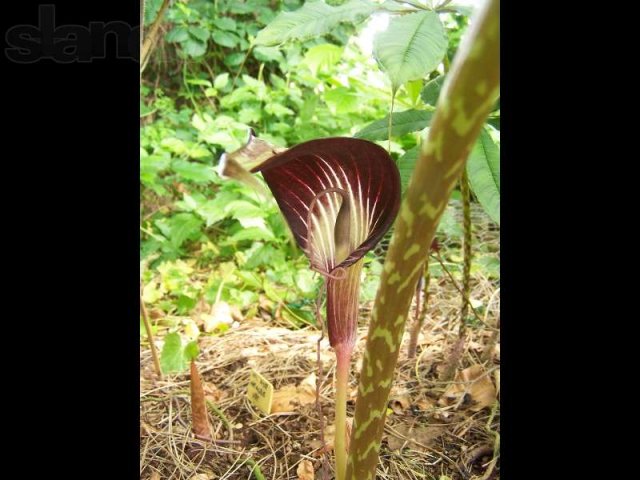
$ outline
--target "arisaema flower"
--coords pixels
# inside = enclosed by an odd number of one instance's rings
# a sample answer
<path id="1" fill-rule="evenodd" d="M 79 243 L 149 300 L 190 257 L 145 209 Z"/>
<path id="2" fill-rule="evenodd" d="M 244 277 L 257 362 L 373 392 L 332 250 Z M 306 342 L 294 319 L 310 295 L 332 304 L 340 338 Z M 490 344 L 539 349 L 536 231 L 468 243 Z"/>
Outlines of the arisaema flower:
<path id="1" fill-rule="evenodd" d="M 401 190 L 399 172 L 394 162 L 382 147 L 364 140 L 349 138 L 329 138 L 312 140 L 279 152 L 251 133 L 247 146 L 221 158 L 220 173 L 248 182 L 246 170 L 261 173 L 278 204 L 298 244 L 308 257 L 312 268 L 325 276 L 327 291 L 326 317 L 330 343 L 337 355 L 336 422 L 336 461 L 338 479 L 342 479 L 346 470 L 346 456 L 344 431 L 346 418 L 346 395 L 350 358 L 355 344 L 359 304 L 360 281 L 364 255 L 375 246 L 391 226 L 398 212 Z"/>

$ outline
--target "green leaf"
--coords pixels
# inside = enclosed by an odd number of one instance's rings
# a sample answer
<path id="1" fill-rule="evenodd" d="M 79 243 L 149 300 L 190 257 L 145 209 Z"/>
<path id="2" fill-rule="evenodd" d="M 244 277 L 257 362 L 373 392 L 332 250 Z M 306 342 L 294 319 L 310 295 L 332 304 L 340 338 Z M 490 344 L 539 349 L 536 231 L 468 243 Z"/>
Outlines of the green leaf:
<path id="1" fill-rule="evenodd" d="M 199 353 L 199 349 L 197 341 L 192 341 L 187 344 L 184 349 L 183 355 L 184 355 L 185 362 L 191 362 L 191 361 L 196 359 Z"/>
<path id="2" fill-rule="evenodd" d="M 311 95 L 306 98 L 299 112 L 299 116 L 302 121 L 306 122 L 310 121 L 316 110 L 318 102 L 318 97 L 315 95 Z"/>
<path id="3" fill-rule="evenodd" d="M 163 373 L 180 373 L 186 369 L 187 365 L 181 343 L 181 338 L 179 334 L 174 332 L 166 335 L 160 359 L 160 363 Z"/>
<path id="4" fill-rule="evenodd" d="M 224 64 L 230 67 L 232 67 L 237 66 L 241 64 L 246 54 L 238 52 L 239 53 L 234 53 L 225 57 Z"/>
<path id="5" fill-rule="evenodd" d="M 214 88 L 218 89 L 219 90 L 223 89 L 228 83 L 229 79 L 229 73 L 225 72 L 217 76 L 216 77 L 214 81 Z"/>
<path id="6" fill-rule="evenodd" d="M 183 140 L 173 137 L 168 137 L 163 139 L 160 143 L 160 145 L 175 154 L 180 155 L 187 151 L 187 147 Z"/>
<path id="7" fill-rule="evenodd" d="M 278 117 L 294 115 L 294 111 L 284 106 L 279 103 L 268 103 L 265 107 L 265 111 L 270 114 Z"/>
<path id="8" fill-rule="evenodd" d="M 262 116 L 262 110 L 259 108 L 250 107 L 252 108 L 242 108 L 238 113 L 238 120 L 243 123 L 248 124 L 257 124 L 261 120 Z"/>
<path id="9" fill-rule="evenodd" d="M 240 40 L 238 36 L 233 33 L 220 30 L 213 32 L 212 37 L 215 43 L 224 47 L 230 48 L 234 48 L 238 44 L 239 40 Z"/>
<path id="10" fill-rule="evenodd" d="M 392 115 L 392 136 L 401 136 L 411 132 L 419 131 L 428 127 L 434 112 L 412 109 L 401 112 L 394 112 Z M 354 135 L 355 138 L 360 138 L 371 141 L 388 140 L 388 128 L 389 116 L 387 115 L 384 119 L 378 120 L 365 127 Z"/>
<path id="11" fill-rule="evenodd" d="M 255 290 L 262 290 L 262 275 L 257 273 L 244 270 L 236 271 L 236 274 L 240 280 L 242 280 L 244 286 Z"/>
<path id="12" fill-rule="evenodd" d="M 429 105 L 436 106 L 439 95 L 445 79 L 445 75 L 440 75 L 426 84 L 422 90 L 421 95 L 422 100 Z"/>
<path id="13" fill-rule="evenodd" d="M 406 151 L 406 153 L 399 158 L 397 164 L 400 175 L 402 191 L 403 195 L 405 192 L 414 169 L 418 156 L 419 150 L 419 146 L 416 146 Z"/>
<path id="14" fill-rule="evenodd" d="M 356 92 L 341 86 L 327 91 L 324 96 L 326 103 L 334 114 L 342 114 L 357 111 L 361 108 L 362 99 L 360 95 Z"/>
<path id="15" fill-rule="evenodd" d="M 229 6 L 229 12 L 236 14 L 245 14 L 252 13 L 255 7 L 251 2 L 247 2 L 231 1 L 228 2 Z"/>
<path id="16" fill-rule="evenodd" d="M 155 20 L 162 4 L 162 0 L 142 0 L 145 2 L 144 7 L 144 25 L 147 26 L 152 24 Z"/>
<path id="17" fill-rule="evenodd" d="M 190 213 L 180 213 L 167 220 L 160 220 L 156 222 L 156 224 L 163 234 L 168 237 L 172 245 L 178 248 L 187 240 L 199 237 L 201 233 L 202 221 L 196 216 Z"/>
<path id="18" fill-rule="evenodd" d="M 262 30 L 258 34 L 255 40 L 255 45 L 270 46 L 276 46 L 293 39 L 304 40 L 330 33 L 341 22 L 357 23 L 367 17 L 379 7 L 369 1 L 363 0 L 350 0 L 339 6 L 329 6 L 322 0 L 309 0 L 298 10 L 291 12 L 282 12 Z"/>
<path id="19" fill-rule="evenodd" d="M 205 203 L 201 205 L 196 209 L 196 213 L 202 217 L 206 222 L 206 228 L 222 220 L 227 216 L 224 209 L 224 205 L 216 196 L 216 199 L 210 200 Z"/>
<path id="20" fill-rule="evenodd" d="M 184 160 L 175 160 L 171 166 L 172 170 L 185 180 L 194 181 L 194 182 L 203 183 L 211 182 L 215 180 L 216 176 L 213 166 L 206 165 L 201 163 L 191 162 Z"/>
<path id="21" fill-rule="evenodd" d="M 232 18 L 226 17 L 221 17 L 213 20 L 213 24 L 218 28 L 222 30 L 235 31 L 237 26 L 236 27 L 236 22 Z"/>
<path id="22" fill-rule="evenodd" d="M 146 156 L 141 156 L 140 161 L 140 177 L 142 181 L 152 182 L 161 171 L 169 167 L 170 163 L 170 159 L 169 156 L 151 155 Z"/>
<path id="23" fill-rule="evenodd" d="M 166 34 L 165 39 L 168 42 L 183 42 L 189 39 L 189 34 L 187 28 L 179 26 L 175 27 Z"/>
<path id="24" fill-rule="evenodd" d="M 212 157 L 211 151 L 204 147 L 200 145 L 195 145 L 187 150 L 187 155 L 191 158 L 199 159 L 208 158 Z"/>
<path id="25" fill-rule="evenodd" d="M 297 308 L 287 305 L 287 308 L 283 308 L 281 312 L 283 318 L 292 324 L 298 327 L 302 327 L 306 325 L 315 325 L 316 320 L 315 315 L 311 312 Z"/>
<path id="26" fill-rule="evenodd" d="M 191 27 L 189 30 L 189 34 L 191 35 L 202 42 L 206 42 L 207 41 L 209 36 L 209 32 L 206 28 L 200 27 Z"/>
<path id="27" fill-rule="evenodd" d="M 249 228 L 244 228 L 240 230 L 227 239 L 224 243 L 227 244 L 233 244 L 237 243 L 241 241 L 250 240 L 254 241 L 263 240 L 274 240 L 275 238 L 273 234 L 268 230 L 255 227 Z"/>
<path id="28" fill-rule="evenodd" d="M 264 215 L 264 210 L 259 206 L 244 200 L 234 200 L 226 204 L 224 208 L 226 213 L 233 218 L 235 218 L 240 221 L 257 218 L 263 219 Z"/>
<path id="29" fill-rule="evenodd" d="M 418 98 L 423 85 L 423 79 L 413 80 L 408 82 L 404 84 L 405 89 L 411 100 L 413 105 L 415 105 Z"/>
<path id="30" fill-rule="evenodd" d="M 393 90 L 396 91 L 405 82 L 422 78 L 435 69 L 439 64 L 446 53 L 447 45 L 447 38 L 443 27 L 436 13 L 431 11 L 423 11 L 392 18 L 387 29 L 377 35 L 374 39 L 374 54 L 381 68 L 387 73 L 391 80 Z"/>
<path id="31" fill-rule="evenodd" d="M 500 154 L 499 149 L 486 129 L 484 127 L 467 162 L 467 170 L 470 186 L 475 195 L 489 217 L 499 225 L 500 223 Z"/>
<path id="32" fill-rule="evenodd" d="M 248 259 L 244 266 L 245 269 L 253 270 L 261 266 L 270 266 L 285 264 L 285 257 L 284 253 L 281 249 L 277 249 L 268 244 L 264 244 L 257 249 Z"/>
<path id="33" fill-rule="evenodd" d="M 331 44 L 325 43 L 310 48 L 307 52 L 304 57 L 303 63 L 307 65 L 315 77 L 317 75 L 318 71 L 327 70 L 339 61 L 345 48 Z"/>
<path id="34" fill-rule="evenodd" d="M 197 209 L 200 204 L 204 203 L 204 195 L 197 192 L 192 195 L 185 192 L 183 195 L 183 200 L 175 202 L 175 206 L 180 209 L 186 211 L 191 212 Z"/>
<path id="35" fill-rule="evenodd" d="M 258 60 L 262 62 L 271 62 L 269 61 L 283 62 L 284 58 L 282 53 L 278 48 L 274 47 L 257 47 L 253 49 L 253 56 Z"/>
<path id="36" fill-rule="evenodd" d="M 186 54 L 192 57 L 198 57 L 204 55 L 207 46 L 206 43 L 191 39 L 190 39 L 183 43 L 182 42 L 183 49 Z"/>

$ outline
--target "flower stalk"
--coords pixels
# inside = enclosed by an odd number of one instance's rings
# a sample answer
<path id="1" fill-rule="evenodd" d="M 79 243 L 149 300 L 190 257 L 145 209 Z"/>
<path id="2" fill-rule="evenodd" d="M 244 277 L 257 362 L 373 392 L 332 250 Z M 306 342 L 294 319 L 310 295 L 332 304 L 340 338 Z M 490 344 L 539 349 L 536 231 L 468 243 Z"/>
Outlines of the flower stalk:
<path id="1" fill-rule="evenodd" d="M 400 203 L 400 180 L 398 168 L 385 150 L 372 142 L 349 138 L 330 138 L 313 140 L 279 152 L 250 133 L 247 146 L 222 157 L 220 167 L 224 174 L 252 184 L 245 171 L 260 172 L 276 200 L 298 244 L 310 260 L 311 268 L 324 276 L 327 290 L 327 305 L 326 316 L 330 344 L 336 352 L 336 479 L 345 480 L 347 463 L 346 426 L 346 405 L 351 356 L 355 345 L 359 307 L 360 280 L 363 266 L 363 256 L 379 242 L 396 218 Z"/>

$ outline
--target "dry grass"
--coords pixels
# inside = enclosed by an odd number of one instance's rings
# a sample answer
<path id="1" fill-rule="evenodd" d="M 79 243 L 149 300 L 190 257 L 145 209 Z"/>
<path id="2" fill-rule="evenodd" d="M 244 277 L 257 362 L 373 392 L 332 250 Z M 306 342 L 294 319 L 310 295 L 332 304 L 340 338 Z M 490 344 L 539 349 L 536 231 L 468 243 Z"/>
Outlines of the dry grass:
<path id="1" fill-rule="evenodd" d="M 303 405 L 288 414 L 261 415 L 254 410 L 245 395 L 251 369 L 255 368 L 278 388 L 298 383 L 316 371 L 316 350 L 319 331 L 309 328 L 295 331 L 253 318 L 220 336 L 201 336 L 198 365 L 208 399 L 214 402 L 223 416 L 210 412 L 214 441 L 207 443 L 195 439 L 191 431 L 188 375 L 176 375 L 159 382 L 154 378 L 149 350 L 141 347 L 140 411 L 141 415 L 140 479 L 168 479 L 185 480 L 298 479 L 297 468 L 302 459 L 313 462 L 316 480 L 333 478 L 331 454 L 323 454 L 318 413 L 314 404 Z M 438 382 L 438 374 L 457 335 L 457 317 L 460 307 L 460 294 L 446 277 L 432 279 L 427 317 L 419 340 L 416 358 L 407 360 L 408 330 L 405 336 L 396 372 L 378 470 L 378 479 L 452 479 L 486 480 L 499 478 L 499 340 L 495 327 L 499 314 L 499 287 L 478 273 L 472 283 L 472 298 L 483 303 L 482 321 L 470 326 L 460 370 L 480 364 L 484 375 L 497 390 L 494 401 L 479 410 L 471 390 L 445 402 L 444 394 L 451 385 Z M 326 340 L 322 342 L 323 379 L 320 398 L 324 425 L 333 423 L 333 390 L 334 358 Z M 366 336 L 366 318 L 370 312 L 364 307 L 352 369 L 351 384 L 353 395 L 348 408 L 350 417 L 353 413 L 358 371 Z M 497 243 L 497 231 L 477 227 L 476 241 Z M 251 472 L 257 464 L 263 477 Z"/>

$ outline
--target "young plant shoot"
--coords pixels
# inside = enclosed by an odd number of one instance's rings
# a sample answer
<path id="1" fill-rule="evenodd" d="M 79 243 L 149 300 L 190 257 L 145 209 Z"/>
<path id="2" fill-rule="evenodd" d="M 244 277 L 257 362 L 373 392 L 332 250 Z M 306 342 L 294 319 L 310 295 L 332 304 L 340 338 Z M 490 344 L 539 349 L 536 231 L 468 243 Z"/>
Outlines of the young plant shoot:
<path id="1" fill-rule="evenodd" d="M 364 255 L 375 246 L 391 226 L 399 210 L 401 189 L 398 169 L 386 151 L 377 145 L 364 140 L 348 138 L 326 138 L 305 142 L 251 166 L 251 172 L 261 172 L 276 200 L 298 244 L 310 260 L 311 268 L 323 275 L 326 283 L 327 299 L 326 312 L 329 340 L 336 353 L 336 479 L 343 480 L 346 474 L 346 404 L 349 368 L 356 337 L 359 303 L 360 281 Z M 238 151 L 228 155 L 224 159 L 248 159 L 246 152 L 257 150 L 252 144 L 257 139 L 251 134 L 248 144 Z"/>

